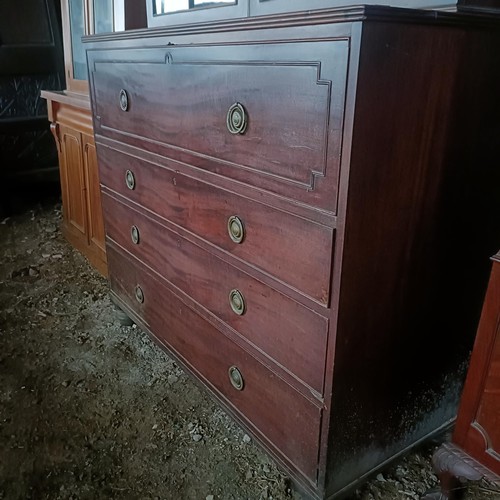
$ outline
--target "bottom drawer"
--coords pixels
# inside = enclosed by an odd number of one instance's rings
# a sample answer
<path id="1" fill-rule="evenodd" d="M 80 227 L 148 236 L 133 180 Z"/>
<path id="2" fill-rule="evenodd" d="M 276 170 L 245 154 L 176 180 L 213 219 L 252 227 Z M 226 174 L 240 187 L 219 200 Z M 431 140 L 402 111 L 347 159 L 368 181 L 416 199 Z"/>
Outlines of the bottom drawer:
<path id="1" fill-rule="evenodd" d="M 143 268 L 135 258 L 124 256 L 112 246 L 108 246 L 108 265 L 112 290 L 126 305 L 140 317 L 154 336 L 172 350 L 202 381 L 213 389 L 218 397 L 251 428 L 264 443 L 312 483 L 316 482 L 321 410 L 188 307 L 155 277 Z"/>

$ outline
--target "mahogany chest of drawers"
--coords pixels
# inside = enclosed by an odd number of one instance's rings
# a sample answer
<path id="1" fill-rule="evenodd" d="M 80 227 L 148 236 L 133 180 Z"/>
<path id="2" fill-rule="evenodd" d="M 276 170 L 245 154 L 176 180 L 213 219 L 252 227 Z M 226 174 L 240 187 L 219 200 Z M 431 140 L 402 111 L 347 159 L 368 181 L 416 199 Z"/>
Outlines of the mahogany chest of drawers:
<path id="1" fill-rule="evenodd" d="M 490 50 L 499 40 L 497 25 L 485 18 L 374 7 L 358 7 L 204 23 L 87 38 L 90 87 L 101 183 L 111 290 L 120 305 L 215 395 L 222 405 L 269 451 L 311 498 L 338 498 L 353 489 L 366 475 L 445 425 L 453 418 L 488 274 L 487 258 L 500 243 L 496 217 L 499 170 L 493 167 L 500 104 L 495 96 L 500 78 L 500 51 Z M 467 253 L 467 267 L 461 266 L 461 254 Z"/>

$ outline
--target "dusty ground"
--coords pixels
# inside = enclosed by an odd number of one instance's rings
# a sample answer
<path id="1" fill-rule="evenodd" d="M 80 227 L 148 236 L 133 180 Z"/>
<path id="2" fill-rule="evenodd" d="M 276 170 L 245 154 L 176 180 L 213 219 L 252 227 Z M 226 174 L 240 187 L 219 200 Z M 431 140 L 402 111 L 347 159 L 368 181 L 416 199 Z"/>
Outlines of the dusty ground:
<path id="1" fill-rule="evenodd" d="M 0 222 L 0 499 L 174 499 L 213 500 L 268 499 L 281 500 L 299 498 L 292 490 L 288 479 L 242 430 L 235 425 L 187 375 L 136 327 L 123 327 L 116 322 L 108 296 L 106 281 L 90 268 L 85 259 L 65 242 L 59 231 L 61 216 L 59 202 L 54 198 L 39 204 L 24 205 L 18 212 Z M 377 476 L 353 497 L 359 499 L 417 499 L 427 489 L 437 485 L 429 463 L 434 446 L 428 445 L 402 460 L 391 469 Z M 469 487 L 466 498 L 490 500 L 500 498 L 500 491 L 485 483 Z"/>

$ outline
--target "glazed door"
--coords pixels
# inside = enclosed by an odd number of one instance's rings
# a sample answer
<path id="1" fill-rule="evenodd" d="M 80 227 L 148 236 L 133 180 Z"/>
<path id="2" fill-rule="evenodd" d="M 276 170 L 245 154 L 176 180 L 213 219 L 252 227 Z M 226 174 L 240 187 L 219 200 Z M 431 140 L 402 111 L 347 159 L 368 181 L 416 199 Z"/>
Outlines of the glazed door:
<path id="1" fill-rule="evenodd" d="M 163 26 L 220 20 L 243 17 L 248 16 L 248 0 L 147 0 L 147 9 L 148 27 Z"/>

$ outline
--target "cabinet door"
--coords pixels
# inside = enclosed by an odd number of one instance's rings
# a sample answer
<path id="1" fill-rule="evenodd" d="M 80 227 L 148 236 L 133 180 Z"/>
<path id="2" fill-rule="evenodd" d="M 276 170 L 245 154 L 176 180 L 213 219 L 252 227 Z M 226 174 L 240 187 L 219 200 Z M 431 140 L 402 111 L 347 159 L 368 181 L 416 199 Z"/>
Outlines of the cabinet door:
<path id="1" fill-rule="evenodd" d="M 80 133 L 68 127 L 60 126 L 60 139 L 61 143 L 60 162 L 60 170 L 64 217 L 65 228 L 72 235 L 83 240 L 86 239 L 87 216 L 86 211 L 85 184 L 82 153 L 82 137 Z"/>
<path id="2" fill-rule="evenodd" d="M 500 476 L 500 252 L 495 258 L 476 338 L 458 415 L 453 440 L 469 454 L 496 474 Z"/>
<path id="3" fill-rule="evenodd" d="M 100 187 L 96 150 L 93 136 L 82 134 L 83 158 L 85 181 L 87 187 L 86 194 L 87 215 L 88 223 L 88 240 L 89 244 L 97 246 L 100 250 L 105 251 L 105 233 L 102 213 Z"/>

